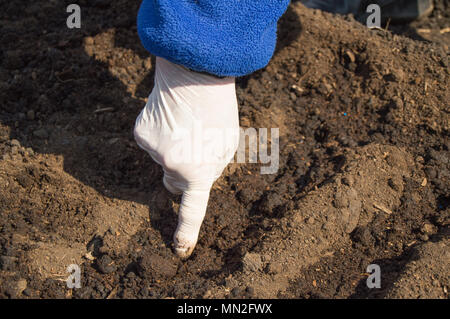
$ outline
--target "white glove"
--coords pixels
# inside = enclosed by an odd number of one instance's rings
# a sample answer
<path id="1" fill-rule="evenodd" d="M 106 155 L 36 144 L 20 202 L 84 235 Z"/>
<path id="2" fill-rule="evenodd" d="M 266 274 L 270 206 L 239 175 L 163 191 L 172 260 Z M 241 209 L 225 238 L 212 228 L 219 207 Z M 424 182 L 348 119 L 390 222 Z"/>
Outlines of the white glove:
<path id="1" fill-rule="evenodd" d="M 168 190 L 175 194 L 183 194 L 178 215 L 178 226 L 174 235 L 174 251 L 182 258 L 189 257 L 196 245 L 201 225 L 205 216 L 210 190 L 213 184 L 233 157 L 237 149 L 239 141 L 239 120 L 234 77 L 217 78 L 213 76 L 194 72 L 161 58 L 156 58 L 155 85 L 146 105 L 137 118 L 134 133 L 137 144 L 149 153 L 154 160 L 163 167 L 164 173 L 163 183 Z"/>

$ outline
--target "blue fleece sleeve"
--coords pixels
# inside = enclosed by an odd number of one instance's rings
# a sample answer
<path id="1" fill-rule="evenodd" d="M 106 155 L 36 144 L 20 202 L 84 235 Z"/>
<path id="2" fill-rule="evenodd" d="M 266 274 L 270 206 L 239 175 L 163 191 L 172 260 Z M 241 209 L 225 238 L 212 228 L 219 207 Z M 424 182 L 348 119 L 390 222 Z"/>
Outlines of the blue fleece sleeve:
<path id="1" fill-rule="evenodd" d="M 248 74 L 266 66 L 273 54 L 276 44 L 277 22 L 288 6 L 290 0 L 143 0 L 139 10 L 137 19 L 138 33 L 144 47 L 151 53 L 196 71 L 206 72 L 221 76 L 240 76 Z"/>

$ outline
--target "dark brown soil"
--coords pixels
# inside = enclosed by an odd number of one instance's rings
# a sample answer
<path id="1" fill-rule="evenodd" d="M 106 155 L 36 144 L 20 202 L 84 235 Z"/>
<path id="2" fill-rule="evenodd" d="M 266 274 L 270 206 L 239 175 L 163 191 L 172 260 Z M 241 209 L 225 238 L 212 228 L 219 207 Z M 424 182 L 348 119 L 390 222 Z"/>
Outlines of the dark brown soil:
<path id="1" fill-rule="evenodd" d="M 152 88 L 153 60 L 141 46 L 136 34 L 135 17 L 140 1 L 78 1 L 82 9 L 82 29 L 66 29 L 66 1 L 17 1 L 1 4 L 0 23 L 0 297 L 23 298 L 355 298 L 448 298 L 449 280 L 449 105 L 449 32 L 438 32 L 429 38 L 417 37 L 419 28 L 442 30 L 449 26 L 449 1 L 438 2 L 431 18 L 407 26 L 397 26 L 384 30 L 370 30 L 350 18 L 309 10 L 294 2 L 279 24 L 279 46 L 268 68 L 237 80 L 241 127 L 280 127 L 280 169 L 274 175 L 261 175 L 257 164 L 231 164 L 212 190 L 207 214 L 194 255 L 184 263 L 171 252 L 171 239 L 175 226 L 179 198 L 168 195 L 161 182 L 162 170 L 133 142 L 132 127 Z M 68 289 L 65 282 L 69 264 L 81 265 L 81 289 Z M 366 285 L 368 264 L 381 266 L 381 289 L 369 289 Z"/>

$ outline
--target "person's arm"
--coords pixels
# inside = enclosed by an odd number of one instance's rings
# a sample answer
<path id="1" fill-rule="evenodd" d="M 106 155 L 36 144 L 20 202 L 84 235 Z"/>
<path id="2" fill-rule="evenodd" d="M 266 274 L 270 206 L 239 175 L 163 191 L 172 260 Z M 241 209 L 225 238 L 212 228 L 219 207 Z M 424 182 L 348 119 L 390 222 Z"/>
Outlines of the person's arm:
<path id="1" fill-rule="evenodd" d="M 174 251 L 182 258 L 188 258 L 194 249 L 206 211 L 210 190 L 213 184 L 233 157 L 238 147 L 239 135 L 238 109 L 235 88 L 235 76 L 245 75 L 263 67 L 269 62 L 276 44 L 276 29 L 278 20 L 290 1 L 220 0 L 144 0 L 140 8 L 138 18 L 138 31 L 144 47 L 156 56 L 155 85 L 146 106 L 137 119 L 134 132 L 137 143 L 150 154 L 155 161 L 163 167 L 164 173 L 163 183 L 170 192 L 182 195 L 178 219 L 178 226 L 174 235 Z"/>

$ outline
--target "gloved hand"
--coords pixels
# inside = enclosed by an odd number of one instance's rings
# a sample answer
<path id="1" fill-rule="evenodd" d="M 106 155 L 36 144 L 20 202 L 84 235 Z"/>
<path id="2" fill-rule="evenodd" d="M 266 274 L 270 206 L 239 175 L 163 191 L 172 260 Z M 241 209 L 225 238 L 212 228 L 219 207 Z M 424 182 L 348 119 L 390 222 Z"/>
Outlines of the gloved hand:
<path id="1" fill-rule="evenodd" d="M 149 153 L 154 160 L 163 167 L 164 173 L 163 183 L 170 192 L 182 195 L 178 216 L 178 226 L 174 235 L 174 250 L 182 259 L 190 256 L 197 242 L 199 231 L 205 215 L 210 191 L 213 184 L 233 157 L 239 142 L 239 120 L 234 77 L 217 78 L 211 75 L 198 73 L 179 65 L 174 64 L 162 58 L 156 57 L 155 85 L 146 105 L 137 118 L 134 133 L 137 144 Z"/>

